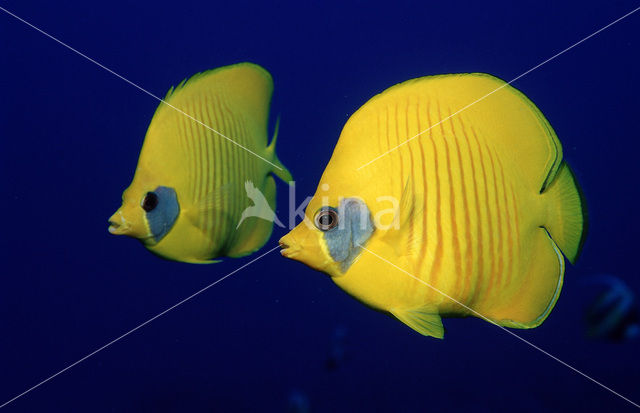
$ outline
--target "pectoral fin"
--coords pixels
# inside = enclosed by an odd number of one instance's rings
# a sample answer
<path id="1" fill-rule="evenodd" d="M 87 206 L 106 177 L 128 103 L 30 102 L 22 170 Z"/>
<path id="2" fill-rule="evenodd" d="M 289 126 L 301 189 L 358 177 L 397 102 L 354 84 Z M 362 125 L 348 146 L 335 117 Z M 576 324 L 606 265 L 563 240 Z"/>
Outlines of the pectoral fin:
<path id="1" fill-rule="evenodd" d="M 424 207 L 421 196 L 414 193 L 412 179 L 408 178 L 393 222 L 391 228 L 389 228 L 384 236 L 383 241 L 394 247 L 398 256 L 413 256 L 418 254 L 423 240 L 417 231 L 412 232 L 408 229 L 412 220 L 421 219 Z"/>
<path id="2" fill-rule="evenodd" d="M 205 217 L 214 214 L 219 218 L 227 218 L 228 214 L 225 208 L 225 199 L 229 199 L 234 196 L 235 192 L 233 185 L 230 182 L 214 189 L 205 195 L 197 202 L 196 207 L 190 210 L 187 215 L 191 222 L 198 227 L 203 228 L 205 224 Z"/>
<path id="3" fill-rule="evenodd" d="M 233 188 L 231 184 L 227 182 L 227 184 L 217 187 L 202 198 L 199 202 L 199 212 L 205 212 L 213 210 L 219 210 L 224 208 L 224 199 L 232 196 Z"/>
<path id="4" fill-rule="evenodd" d="M 397 309 L 393 309 L 389 312 L 402 322 L 414 330 L 423 335 L 442 339 L 444 336 L 444 328 L 439 314 L 433 310 L 425 310 L 419 309 L 415 310 Z"/>

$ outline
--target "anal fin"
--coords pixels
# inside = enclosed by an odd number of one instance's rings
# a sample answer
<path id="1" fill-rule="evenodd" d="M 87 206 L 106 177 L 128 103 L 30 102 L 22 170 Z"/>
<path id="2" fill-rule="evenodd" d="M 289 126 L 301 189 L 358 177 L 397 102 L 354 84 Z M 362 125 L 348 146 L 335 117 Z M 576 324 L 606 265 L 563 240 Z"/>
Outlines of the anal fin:
<path id="1" fill-rule="evenodd" d="M 425 310 L 419 309 L 415 310 L 397 309 L 393 309 L 389 312 L 402 322 L 414 330 L 423 335 L 442 339 L 444 336 L 444 329 L 440 315 L 433 310 Z"/>
<path id="2" fill-rule="evenodd" d="M 563 284 L 564 266 L 564 257 L 555 243 L 544 228 L 536 228 L 526 248 L 532 254 L 528 258 L 528 266 L 522 273 L 515 275 L 511 282 L 511 286 L 503 292 L 501 299 L 494 300 L 485 308 L 481 308 L 479 312 L 497 324 L 504 327 L 528 329 L 537 327 L 547 318 L 554 306 L 559 296 Z"/>

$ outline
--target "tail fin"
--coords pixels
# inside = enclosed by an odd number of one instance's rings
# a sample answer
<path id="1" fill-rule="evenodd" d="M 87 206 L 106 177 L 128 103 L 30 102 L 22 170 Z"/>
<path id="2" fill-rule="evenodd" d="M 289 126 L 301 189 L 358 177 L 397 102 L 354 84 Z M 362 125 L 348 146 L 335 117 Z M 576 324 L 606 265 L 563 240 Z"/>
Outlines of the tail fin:
<path id="1" fill-rule="evenodd" d="M 293 179 L 291 174 L 285 166 L 281 162 L 278 158 L 275 152 L 275 148 L 279 129 L 280 118 L 278 117 L 276 121 L 274 135 L 270 143 L 267 147 L 267 153 L 272 162 L 277 166 L 272 172 L 281 179 L 286 182 L 292 181 Z"/>
<path id="2" fill-rule="evenodd" d="M 575 176 L 566 162 L 562 163 L 555 178 L 542 194 L 549 199 L 549 208 L 548 221 L 544 226 L 560 249 L 573 265 L 576 261 L 582 248 L 587 232 L 587 213 L 586 204 L 576 181 Z"/>

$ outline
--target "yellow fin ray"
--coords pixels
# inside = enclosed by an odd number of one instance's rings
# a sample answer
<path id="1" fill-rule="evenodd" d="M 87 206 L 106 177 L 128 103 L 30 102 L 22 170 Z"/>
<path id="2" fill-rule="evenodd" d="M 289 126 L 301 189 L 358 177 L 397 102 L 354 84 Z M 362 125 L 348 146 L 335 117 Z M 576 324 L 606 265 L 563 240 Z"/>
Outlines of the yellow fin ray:
<path id="1" fill-rule="evenodd" d="M 393 220 L 392 224 L 383 237 L 383 241 L 394 247 L 398 256 L 413 256 L 418 254 L 421 244 L 423 240 L 418 231 L 411 232 L 408 228 L 412 220 L 415 220 L 423 214 L 424 207 L 424 203 L 420 201 L 421 197 L 413 193 L 412 177 L 408 177 L 399 204 L 398 210 Z"/>
<path id="2" fill-rule="evenodd" d="M 293 178 L 291 174 L 278 158 L 275 151 L 276 147 L 276 143 L 279 130 L 280 118 L 278 117 L 276 121 L 274 133 L 273 137 L 270 143 L 267 147 L 267 152 L 268 158 L 279 168 L 275 168 L 271 171 L 281 179 L 286 182 L 289 182 L 293 180 Z"/>
<path id="3" fill-rule="evenodd" d="M 444 329 L 440 315 L 432 309 L 419 309 L 415 310 L 397 309 L 391 309 L 390 313 L 403 323 L 424 336 L 430 336 L 442 339 L 444 336 Z"/>
<path id="4" fill-rule="evenodd" d="M 235 191 L 232 184 L 229 183 L 215 188 L 210 192 L 201 198 L 196 204 L 196 208 L 189 211 L 187 215 L 192 223 L 199 228 L 205 229 L 205 222 L 206 216 L 215 213 L 220 215 L 220 218 L 228 218 L 230 217 L 225 206 L 225 199 L 230 199 L 238 191 Z"/>
<path id="5" fill-rule="evenodd" d="M 575 263 L 585 240 L 587 229 L 587 216 L 586 205 L 582 197 L 578 186 L 571 170 L 567 164 L 563 162 L 555 178 L 544 193 L 545 198 L 549 198 L 548 213 L 548 219 L 544 226 L 549 232 L 552 238 L 571 263 Z"/>
<path id="6" fill-rule="evenodd" d="M 555 305 L 560 293 L 563 284 L 564 266 L 565 261 L 560 250 L 544 228 L 537 228 L 531 240 L 528 271 L 520 276 L 518 280 L 513 285 L 518 286 L 511 291 L 505 292 L 509 299 L 501 300 L 500 305 L 488 310 L 481 309 L 481 313 L 500 325 L 507 327 L 528 329 L 537 327 L 545 320 Z"/>

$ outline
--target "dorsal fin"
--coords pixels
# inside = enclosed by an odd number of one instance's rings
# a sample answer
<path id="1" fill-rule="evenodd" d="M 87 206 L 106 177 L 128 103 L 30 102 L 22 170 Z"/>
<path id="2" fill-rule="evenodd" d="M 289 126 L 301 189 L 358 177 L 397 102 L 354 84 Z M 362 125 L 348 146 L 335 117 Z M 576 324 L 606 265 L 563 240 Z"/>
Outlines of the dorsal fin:
<path id="1" fill-rule="evenodd" d="M 266 132 L 270 107 L 270 102 L 273 91 L 273 80 L 268 71 L 258 65 L 250 63 L 239 63 L 198 73 L 183 81 L 176 87 L 170 89 L 164 100 L 167 104 L 160 104 L 154 117 L 167 115 L 174 116 L 185 116 L 174 110 L 176 109 L 183 111 L 193 117 L 198 118 L 197 114 L 193 109 L 193 105 L 215 104 L 222 113 L 228 112 L 236 114 L 249 114 L 251 119 L 242 119 L 252 127 Z M 262 149 L 267 147 L 266 134 L 260 133 L 255 136 L 263 139 L 257 143 L 256 147 Z M 198 119 L 206 124 L 206 119 Z"/>
<path id="2" fill-rule="evenodd" d="M 477 133 L 481 140 L 498 153 L 498 157 L 504 161 L 508 159 L 519 167 L 522 172 L 522 178 L 533 191 L 542 192 L 555 178 L 562 159 L 562 147 L 553 129 L 545 117 L 532 101 L 521 92 L 501 79 L 485 73 L 460 73 L 417 78 L 392 86 L 370 100 L 360 111 L 365 107 L 370 107 L 373 102 L 384 104 L 389 101 L 406 99 L 412 96 L 419 96 L 422 100 L 436 103 L 443 109 L 439 119 L 435 119 L 426 128 L 442 123 L 439 127 L 449 130 L 452 123 L 460 122 L 468 127 L 468 133 L 472 135 Z M 427 139 L 427 133 L 415 139 Z"/>

